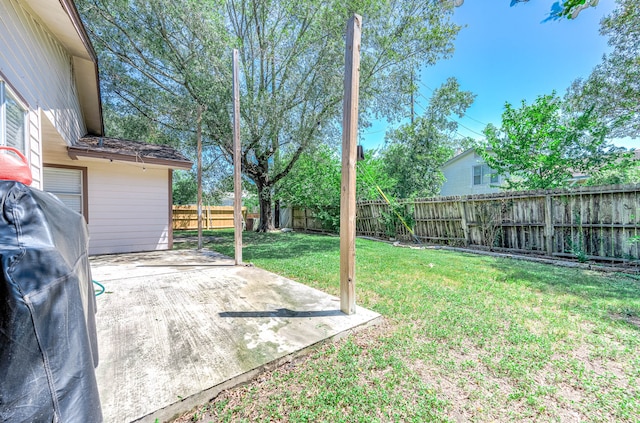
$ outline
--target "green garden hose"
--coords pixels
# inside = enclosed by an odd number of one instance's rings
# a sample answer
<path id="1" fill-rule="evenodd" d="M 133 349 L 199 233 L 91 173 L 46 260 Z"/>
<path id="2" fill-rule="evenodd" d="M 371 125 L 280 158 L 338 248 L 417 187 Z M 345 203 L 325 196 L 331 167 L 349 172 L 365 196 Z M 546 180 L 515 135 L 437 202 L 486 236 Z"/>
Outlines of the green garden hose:
<path id="1" fill-rule="evenodd" d="M 105 286 L 100 283 L 94 280 L 91 281 L 100 288 L 100 292 L 99 290 L 96 294 L 95 292 L 95 296 L 98 296 L 104 293 L 105 291 Z"/>

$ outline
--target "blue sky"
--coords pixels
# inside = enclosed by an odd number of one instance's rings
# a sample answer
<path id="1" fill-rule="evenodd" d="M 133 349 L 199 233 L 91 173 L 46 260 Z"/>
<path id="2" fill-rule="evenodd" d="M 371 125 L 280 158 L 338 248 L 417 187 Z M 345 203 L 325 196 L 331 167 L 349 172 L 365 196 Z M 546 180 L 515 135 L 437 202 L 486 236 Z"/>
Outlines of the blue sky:
<path id="1" fill-rule="evenodd" d="M 586 77 L 609 49 L 606 37 L 599 35 L 599 21 L 616 7 L 614 0 L 601 0 L 597 7 L 583 10 L 576 20 L 566 20 L 546 21 L 553 0 L 533 0 L 510 7 L 510 0 L 466 0 L 462 6 L 455 9 L 453 21 L 464 26 L 455 41 L 455 52 L 452 58 L 438 62 L 435 66 L 422 69 L 419 85 L 420 93 L 416 99 L 416 114 L 421 114 L 428 103 L 432 89 L 439 87 L 450 75 L 457 78 L 463 90 L 469 90 L 477 95 L 474 104 L 469 108 L 465 117 L 457 120 L 459 124 L 458 133 L 480 139 L 483 128 L 490 122 L 500 127 L 505 101 L 519 107 L 523 99 L 530 105 L 539 95 L 548 94 L 554 90 L 562 96 L 572 81 L 578 77 Z M 361 130 L 361 141 L 366 149 L 383 145 L 386 130 L 392 127 L 385 122 L 375 122 L 373 126 Z M 627 147 L 640 147 L 640 140 L 618 140 L 616 144 Z"/>

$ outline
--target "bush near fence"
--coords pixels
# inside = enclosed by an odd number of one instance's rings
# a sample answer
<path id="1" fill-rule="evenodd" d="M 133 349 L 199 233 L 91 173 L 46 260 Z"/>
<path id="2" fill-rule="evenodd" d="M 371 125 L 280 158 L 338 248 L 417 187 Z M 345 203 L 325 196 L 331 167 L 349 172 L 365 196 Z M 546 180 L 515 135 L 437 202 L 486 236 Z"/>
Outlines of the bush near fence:
<path id="1" fill-rule="evenodd" d="M 497 250 L 576 258 L 582 261 L 591 260 L 638 263 L 640 255 L 640 184 L 626 186 L 582 187 L 570 189 L 512 192 L 456 197 L 440 197 L 398 202 L 404 207 L 405 214 L 412 217 L 414 234 L 422 241 L 457 246 L 482 247 Z M 380 237 L 393 236 L 400 239 L 411 239 L 410 233 L 396 221 L 391 229 L 389 223 L 390 210 L 388 205 L 382 201 L 365 201 L 357 204 L 357 235 Z"/>
<path id="2" fill-rule="evenodd" d="M 215 229 L 234 228 L 234 210 L 233 206 L 203 206 L 201 215 L 202 219 L 202 228 L 206 230 Z M 184 206 L 174 205 L 172 211 L 173 230 L 198 230 L 197 206 L 193 205 L 188 205 Z M 247 213 L 246 207 L 242 207 L 242 219 L 246 221 Z"/>

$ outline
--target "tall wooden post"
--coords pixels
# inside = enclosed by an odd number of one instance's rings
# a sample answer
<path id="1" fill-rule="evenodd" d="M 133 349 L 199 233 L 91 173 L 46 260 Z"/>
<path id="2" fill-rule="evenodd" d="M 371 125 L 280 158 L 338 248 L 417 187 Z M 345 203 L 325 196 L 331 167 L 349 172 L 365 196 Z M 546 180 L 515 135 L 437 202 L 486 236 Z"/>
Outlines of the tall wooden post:
<path id="1" fill-rule="evenodd" d="M 342 165 L 340 220 L 340 297 L 341 311 L 347 314 L 354 314 L 356 310 L 355 297 L 355 248 L 356 226 L 356 179 L 358 104 L 359 96 L 360 51 L 361 29 L 362 20 L 361 16 L 354 14 L 347 24 L 347 30 L 345 60 L 344 96 L 343 107 Z"/>
<path id="2" fill-rule="evenodd" d="M 202 231 L 203 230 L 202 225 L 202 120 L 203 106 L 198 104 L 197 111 L 197 126 L 196 130 L 197 144 L 197 222 L 198 238 L 197 249 L 201 250 L 203 246 Z"/>
<path id="3" fill-rule="evenodd" d="M 241 153 L 240 130 L 240 104 L 238 66 L 238 50 L 234 48 L 233 53 L 233 144 L 234 152 L 233 156 L 234 170 L 234 227 L 235 249 L 235 265 L 242 264 L 242 199 L 241 176 Z"/>

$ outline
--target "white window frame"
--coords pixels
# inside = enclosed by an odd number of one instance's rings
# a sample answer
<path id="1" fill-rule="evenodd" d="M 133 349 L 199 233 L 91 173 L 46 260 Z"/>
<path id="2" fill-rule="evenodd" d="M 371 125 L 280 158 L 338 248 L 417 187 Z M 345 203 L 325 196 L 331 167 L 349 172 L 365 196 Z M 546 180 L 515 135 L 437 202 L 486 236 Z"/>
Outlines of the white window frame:
<path id="1" fill-rule="evenodd" d="M 494 184 L 499 184 L 499 175 L 485 163 L 481 164 L 475 165 L 472 168 L 472 186 L 480 186 Z M 480 176 L 480 182 L 476 184 L 476 176 Z M 479 175 L 476 175 L 476 169 L 480 169 Z M 486 180 L 488 176 L 488 182 Z"/>
<path id="2" fill-rule="evenodd" d="M 79 202 L 81 210 L 73 210 L 82 214 L 88 223 L 88 203 L 87 172 L 87 168 L 85 167 L 68 166 L 64 165 L 49 164 L 45 163 L 43 167 L 43 175 L 45 172 L 68 171 L 78 172 L 80 176 L 80 187 L 79 192 L 63 191 L 47 190 L 47 177 L 44 178 L 43 187 L 45 191 L 55 195 L 64 203 L 64 199 L 70 196 L 79 198 Z"/>
<path id="3" fill-rule="evenodd" d="M 9 98 L 16 103 L 23 113 L 22 130 L 23 136 L 21 148 L 19 148 L 20 152 L 27 156 L 28 145 L 27 124 L 28 108 L 23 102 L 10 88 L 4 80 L 0 78 L 0 146 L 7 146 L 8 144 L 7 138 L 6 121 L 7 112 L 6 110 L 7 98 Z"/>

